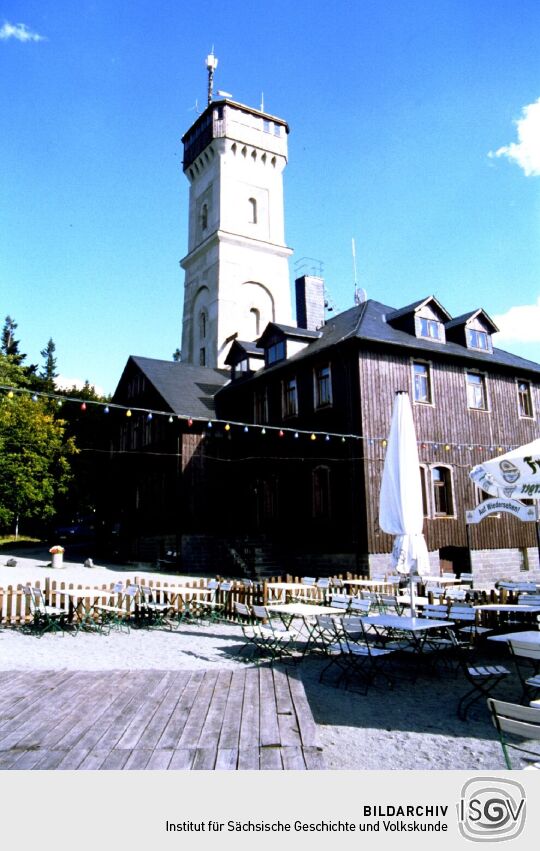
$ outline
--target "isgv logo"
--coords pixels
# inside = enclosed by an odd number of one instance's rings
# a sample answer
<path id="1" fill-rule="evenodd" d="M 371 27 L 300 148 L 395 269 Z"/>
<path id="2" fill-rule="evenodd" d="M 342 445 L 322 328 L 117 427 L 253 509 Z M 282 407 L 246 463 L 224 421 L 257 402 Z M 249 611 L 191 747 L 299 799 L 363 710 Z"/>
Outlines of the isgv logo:
<path id="1" fill-rule="evenodd" d="M 498 778 L 484 777 L 467 781 L 462 789 L 458 809 L 458 819 L 460 832 L 468 840 L 482 842 L 492 842 L 508 840 L 517 837 L 523 830 L 526 817 L 526 797 L 524 788 L 516 781 Z"/>

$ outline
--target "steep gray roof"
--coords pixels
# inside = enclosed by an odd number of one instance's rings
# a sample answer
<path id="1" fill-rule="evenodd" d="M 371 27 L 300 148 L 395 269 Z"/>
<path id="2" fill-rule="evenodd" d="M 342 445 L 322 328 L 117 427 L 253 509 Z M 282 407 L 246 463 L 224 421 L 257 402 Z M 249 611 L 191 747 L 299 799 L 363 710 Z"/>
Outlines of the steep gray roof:
<path id="1" fill-rule="evenodd" d="M 360 305 L 335 316 L 321 328 L 321 336 L 304 349 L 284 362 L 274 365 L 272 369 L 323 351 L 344 341 L 354 339 L 368 343 L 377 343 L 387 347 L 397 347 L 426 355 L 431 354 L 440 358 L 461 359 L 485 366 L 510 368 L 516 371 L 527 371 L 540 375 L 540 364 L 525 359 L 495 347 L 492 352 L 474 350 L 453 342 L 442 343 L 419 337 L 398 329 L 388 323 L 387 317 L 396 315 L 394 308 L 372 300 L 368 300 Z M 421 300 L 416 304 L 421 304 L 426 300 Z"/>
<path id="2" fill-rule="evenodd" d="M 162 399 L 164 404 L 164 409 L 181 416 L 191 416 L 195 418 L 204 418 L 214 416 L 214 395 L 230 378 L 229 371 L 191 365 L 182 362 L 168 361 L 136 356 L 130 356 L 124 372 L 129 368 L 131 362 L 140 370 Z M 122 377 L 115 393 L 114 402 L 122 384 Z"/>

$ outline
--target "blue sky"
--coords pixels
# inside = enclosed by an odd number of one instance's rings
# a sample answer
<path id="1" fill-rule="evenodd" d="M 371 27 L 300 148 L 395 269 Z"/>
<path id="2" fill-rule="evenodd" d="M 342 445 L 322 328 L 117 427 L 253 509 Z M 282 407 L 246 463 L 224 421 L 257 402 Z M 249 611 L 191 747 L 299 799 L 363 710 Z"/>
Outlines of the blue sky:
<path id="1" fill-rule="evenodd" d="M 289 163 L 285 173 L 286 238 L 293 250 L 291 282 L 296 261 L 308 256 L 322 262 L 329 299 L 338 311 L 353 305 L 354 282 L 351 240 L 356 242 L 358 282 L 371 298 L 399 307 L 433 293 L 453 316 L 482 306 L 502 329 L 495 344 L 540 362 L 540 66 L 538 43 L 540 4 L 535 0 L 337 0 L 333 3 L 247 0 L 208 0 L 199 6 L 180 0 L 58 0 L 0 1 L 1 153 L 0 218 L 0 313 L 16 318 L 21 349 L 36 363 L 50 336 L 56 342 L 59 371 L 70 379 L 84 379 L 112 393 L 130 354 L 169 359 L 180 342 L 184 275 L 177 262 L 186 254 L 188 183 L 181 171 L 181 138 L 206 100 L 205 56 L 214 45 L 218 60 L 216 87 L 257 108 L 263 92 L 265 109 L 290 122 Z"/>

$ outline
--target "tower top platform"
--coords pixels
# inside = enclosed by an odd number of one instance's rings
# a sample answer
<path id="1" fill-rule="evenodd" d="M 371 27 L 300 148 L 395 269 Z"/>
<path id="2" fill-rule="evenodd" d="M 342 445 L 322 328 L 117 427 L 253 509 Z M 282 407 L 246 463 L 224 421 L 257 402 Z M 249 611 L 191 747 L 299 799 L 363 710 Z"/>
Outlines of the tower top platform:
<path id="1" fill-rule="evenodd" d="M 285 139 L 290 130 L 287 122 L 278 117 L 229 99 L 219 99 L 211 102 L 189 129 L 182 138 L 184 148 L 183 169 L 185 173 L 195 160 L 210 143 L 214 139 L 227 137 L 241 144 L 246 144 L 261 148 L 277 155 L 286 156 L 287 147 Z"/>

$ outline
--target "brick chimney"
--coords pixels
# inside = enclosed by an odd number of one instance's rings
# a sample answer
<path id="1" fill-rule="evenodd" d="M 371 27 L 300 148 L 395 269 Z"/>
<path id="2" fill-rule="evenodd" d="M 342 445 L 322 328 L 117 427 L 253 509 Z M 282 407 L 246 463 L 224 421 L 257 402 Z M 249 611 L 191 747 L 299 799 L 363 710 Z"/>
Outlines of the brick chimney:
<path id="1" fill-rule="evenodd" d="M 309 330 L 318 330 L 324 325 L 325 319 L 325 309 L 324 280 L 320 277 L 307 275 L 303 275 L 295 280 L 296 308 L 296 315 L 297 327 Z"/>

